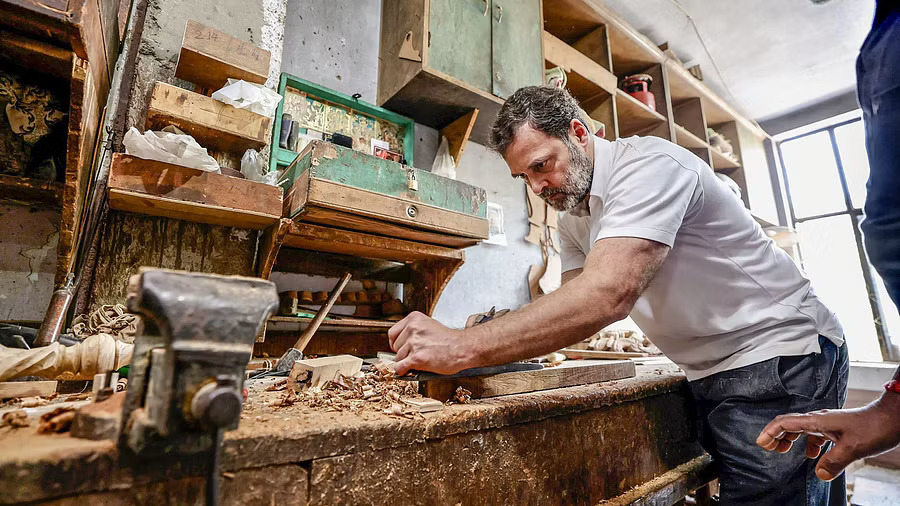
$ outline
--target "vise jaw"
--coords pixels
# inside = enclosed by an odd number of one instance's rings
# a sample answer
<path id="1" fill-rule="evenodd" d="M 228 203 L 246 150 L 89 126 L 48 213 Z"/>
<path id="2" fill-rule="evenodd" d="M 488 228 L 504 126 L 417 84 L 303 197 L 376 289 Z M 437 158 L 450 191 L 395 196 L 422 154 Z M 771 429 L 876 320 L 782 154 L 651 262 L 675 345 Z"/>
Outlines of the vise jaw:
<path id="1" fill-rule="evenodd" d="M 129 311 L 142 315 L 129 373 L 129 382 L 122 413 L 119 446 L 142 456 L 185 454 L 215 450 L 223 431 L 236 428 L 240 418 L 244 373 L 252 353 L 253 345 L 264 324 L 279 306 L 274 283 L 261 279 L 142 268 L 129 282 L 127 304 Z"/>

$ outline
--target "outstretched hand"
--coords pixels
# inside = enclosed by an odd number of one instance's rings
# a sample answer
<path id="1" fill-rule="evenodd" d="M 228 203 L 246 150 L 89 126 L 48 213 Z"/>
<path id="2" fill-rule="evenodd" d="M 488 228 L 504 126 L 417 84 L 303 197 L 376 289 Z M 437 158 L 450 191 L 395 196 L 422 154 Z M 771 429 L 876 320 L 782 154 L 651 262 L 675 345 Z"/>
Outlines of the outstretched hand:
<path id="1" fill-rule="evenodd" d="M 785 453 L 790 450 L 794 441 L 804 434 L 808 435 L 806 453 L 809 458 L 817 458 L 828 440 L 834 443 L 834 447 L 823 455 L 816 467 L 816 474 L 821 480 L 830 481 L 840 475 L 848 465 L 858 459 L 882 453 L 900 444 L 900 427 L 895 423 L 900 412 L 900 394 L 886 393 L 880 400 L 861 408 L 841 410 L 823 410 L 802 414 L 788 414 L 778 416 L 763 429 L 756 443 L 767 450 Z"/>
<path id="2" fill-rule="evenodd" d="M 413 369 L 433 372 L 441 374 L 452 374 L 472 366 L 474 352 L 468 344 L 468 340 L 464 338 L 464 331 L 451 329 L 420 312 L 412 312 L 389 329 L 388 334 L 391 348 L 396 354 L 394 368 L 396 375 L 402 375 Z"/>

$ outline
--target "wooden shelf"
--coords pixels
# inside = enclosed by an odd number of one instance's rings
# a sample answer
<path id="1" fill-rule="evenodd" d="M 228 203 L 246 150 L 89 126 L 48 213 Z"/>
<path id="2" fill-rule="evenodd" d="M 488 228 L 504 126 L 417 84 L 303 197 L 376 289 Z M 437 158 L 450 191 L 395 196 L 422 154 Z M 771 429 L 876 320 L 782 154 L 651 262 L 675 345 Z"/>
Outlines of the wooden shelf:
<path id="1" fill-rule="evenodd" d="M 567 44 L 553 35 L 545 31 L 543 35 L 544 58 L 549 68 L 560 66 L 567 72 L 567 87 L 574 97 L 578 99 L 584 109 L 588 110 L 617 92 L 617 77 L 604 67 Z"/>
<path id="2" fill-rule="evenodd" d="M 282 202 L 282 192 L 280 188 L 262 183 L 140 158 L 116 152 L 113 158 L 108 185 L 110 208 L 155 216 L 161 216 L 195 222 L 251 229 L 263 229 L 276 223 L 281 216 Z"/>
<path id="3" fill-rule="evenodd" d="M 328 317 L 333 319 L 327 319 L 322 322 L 319 330 L 326 331 L 376 331 L 385 332 L 397 322 L 391 321 L 365 319 L 341 316 L 339 317 Z M 304 330 L 313 319 L 289 316 L 274 316 L 269 319 L 269 329 L 274 330 Z"/>
<path id="4" fill-rule="evenodd" d="M 621 90 L 617 90 L 615 97 L 618 114 L 618 121 L 620 137 L 627 137 L 634 134 L 645 131 L 658 125 L 665 122 L 666 118 L 660 114 Z"/>
<path id="5" fill-rule="evenodd" d="M 0 200 L 30 205 L 34 204 L 55 207 L 61 207 L 64 184 L 59 182 L 43 182 L 33 179 L 9 175 L 0 175 Z"/>
<path id="6" fill-rule="evenodd" d="M 159 130 L 170 124 L 175 126 L 194 137 L 199 144 L 206 148 L 241 155 L 248 149 L 260 150 L 268 144 L 266 136 L 271 120 L 261 115 L 240 109 L 203 95 L 161 82 L 156 82 L 148 107 L 146 127 L 150 129 Z"/>
<path id="7" fill-rule="evenodd" d="M 675 124 L 676 142 L 679 145 L 686 148 L 709 148 L 708 143 L 683 127 L 681 125 Z"/>
<path id="8" fill-rule="evenodd" d="M 739 168 L 742 166 L 737 162 L 727 157 L 719 150 L 711 147 L 710 149 L 713 169 L 718 170 L 723 170 Z"/>

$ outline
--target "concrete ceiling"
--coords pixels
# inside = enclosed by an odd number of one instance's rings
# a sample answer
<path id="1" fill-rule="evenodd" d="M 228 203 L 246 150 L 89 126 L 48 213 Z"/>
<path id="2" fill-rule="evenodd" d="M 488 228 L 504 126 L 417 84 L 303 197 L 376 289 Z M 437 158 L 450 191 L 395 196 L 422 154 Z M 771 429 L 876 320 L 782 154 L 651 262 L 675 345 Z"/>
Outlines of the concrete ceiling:
<path id="1" fill-rule="evenodd" d="M 700 64 L 705 84 L 750 118 L 762 121 L 782 116 L 825 100 L 852 92 L 855 88 L 855 58 L 871 24 L 874 11 L 874 0 L 832 0 L 823 4 L 814 4 L 809 0 L 676 0 L 685 10 L 680 9 L 674 0 L 593 0 L 617 13 L 656 44 L 666 42 L 686 65 Z M 693 19 L 706 47 L 721 72 L 721 78 L 703 48 L 687 14 Z"/>

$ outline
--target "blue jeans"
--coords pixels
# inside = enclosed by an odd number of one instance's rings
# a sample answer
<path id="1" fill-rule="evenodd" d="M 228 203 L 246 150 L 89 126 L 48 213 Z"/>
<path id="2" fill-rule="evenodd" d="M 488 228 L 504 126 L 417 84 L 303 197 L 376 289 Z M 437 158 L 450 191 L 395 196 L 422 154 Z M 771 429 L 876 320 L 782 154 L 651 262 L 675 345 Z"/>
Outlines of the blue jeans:
<path id="1" fill-rule="evenodd" d="M 861 225 L 867 252 L 873 265 L 883 279 L 890 296 L 896 305 L 900 308 L 900 8 L 895 1 L 877 1 L 876 17 L 871 30 L 861 48 L 857 63 L 857 75 L 858 97 L 863 113 L 870 170 L 865 207 L 865 217 Z"/>
<path id="2" fill-rule="evenodd" d="M 767 451 L 754 443 L 760 432 L 775 416 L 786 413 L 841 408 L 846 398 L 849 367 L 846 343 L 839 348 L 824 337 L 819 337 L 822 353 L 799 356 L 784 356 L 732 370 L 722 372 L 691 382 L 690 386 L 700 420 L 701 444 L 715 461 L 720 481 L 720 502 L 727 505 L 844 505 L 846 500 L 844 475 L 830 483 L 823 482 L 816 477 L 814 470 L 817 461 L 806 457 L 806 438 L 801 436 L 786 455 Z"/>

